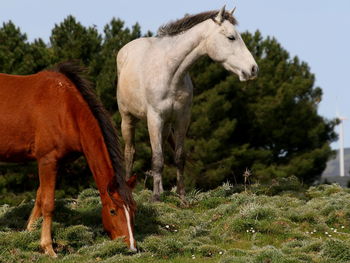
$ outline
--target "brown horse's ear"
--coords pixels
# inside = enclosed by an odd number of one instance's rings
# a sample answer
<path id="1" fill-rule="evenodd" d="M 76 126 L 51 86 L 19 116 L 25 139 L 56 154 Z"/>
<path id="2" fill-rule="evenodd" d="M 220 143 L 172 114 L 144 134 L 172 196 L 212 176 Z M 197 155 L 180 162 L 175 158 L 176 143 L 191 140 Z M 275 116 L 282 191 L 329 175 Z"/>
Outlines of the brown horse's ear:
<path id="1" fill-rule="evenodd" d="M 127 182 L 127 185 L 132 189 L 134 189 L 137 183 L 137 177 L 135 173 L 133 176 L 131 176 Z"/>

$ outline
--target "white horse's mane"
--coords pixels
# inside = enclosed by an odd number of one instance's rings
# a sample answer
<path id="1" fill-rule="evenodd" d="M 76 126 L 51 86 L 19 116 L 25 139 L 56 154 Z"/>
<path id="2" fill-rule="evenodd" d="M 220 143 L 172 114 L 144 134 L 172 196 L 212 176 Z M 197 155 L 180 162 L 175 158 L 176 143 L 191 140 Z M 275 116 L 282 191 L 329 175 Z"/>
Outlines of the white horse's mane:
<path id="1" fill-rule="evenodd" d="M 214 19 L 218 15 L 219 11 L 215 10 L 217 11 L 208 11 L 193 15 L 186 15 L 182 18 L 175 21 L 172 21 L 162 26 L 158 29 L 157 36 L 159 37 L 170 36 L 174 36 L 182 33 L 188 30 L 198 24 L 208 19 Z M 223 16 L 224 19 L 227 20 L 234 25 L 238 24 L 237 20 L 230 13 L 226 11 Z"/>

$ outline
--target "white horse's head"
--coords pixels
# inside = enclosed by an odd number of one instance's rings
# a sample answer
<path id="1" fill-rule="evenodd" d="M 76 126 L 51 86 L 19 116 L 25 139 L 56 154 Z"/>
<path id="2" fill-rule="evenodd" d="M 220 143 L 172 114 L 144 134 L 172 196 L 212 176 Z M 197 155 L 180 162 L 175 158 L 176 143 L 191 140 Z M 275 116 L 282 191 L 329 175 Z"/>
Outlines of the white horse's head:
<path id="1" fill-rule="evenodd" d="M 206 50 L 209 57 L 223 65 L 225 69 L 238 75 L 240 81 L 245 81 L 256 78 L 258 73 L 258 68 L 257 64 L 249 50 L 247 48 L 240 34 L 235 27 L 235 21 L 232 15 L 235 9 L 227 13 L 224 6 L 212 21 L 211 30 L 208 31 L 206 42 Z"/>

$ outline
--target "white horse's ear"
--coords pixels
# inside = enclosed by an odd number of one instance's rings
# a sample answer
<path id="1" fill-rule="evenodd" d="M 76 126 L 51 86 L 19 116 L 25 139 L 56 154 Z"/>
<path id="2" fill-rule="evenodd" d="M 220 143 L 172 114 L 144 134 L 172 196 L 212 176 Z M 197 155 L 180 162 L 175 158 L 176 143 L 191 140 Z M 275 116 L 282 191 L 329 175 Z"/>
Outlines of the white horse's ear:
<path id="1" fill-rule="evenodd" d="M 234 7 L 230 12 L 231 15 L 233 15 L 236 9 L 236 7 Z"/>
<path id="2" fill-rule="evenodd" d="M 219 12 L 215 19 L 216 22 L 220 24 L 223 22 L 224 18 L 225 9 L 226 5 L 224 5 Z"/>

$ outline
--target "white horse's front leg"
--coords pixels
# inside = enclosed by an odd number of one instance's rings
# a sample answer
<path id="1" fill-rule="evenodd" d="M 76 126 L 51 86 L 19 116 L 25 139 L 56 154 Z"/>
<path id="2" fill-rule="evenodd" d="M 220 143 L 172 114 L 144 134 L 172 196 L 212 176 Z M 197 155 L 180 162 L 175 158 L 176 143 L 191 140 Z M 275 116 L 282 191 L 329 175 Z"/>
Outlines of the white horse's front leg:
<path id="1" fill-rule="evenodd" d="M 147 119 L 148 128 L 150 139 L 152 151 L 152 165 L 153 187 L 153 201 L 160 201 L 160 195 L 163 191 L 162 180 L 162 173 L 164 164 L 163 149 L 163 130 L 164 122 L 159 115 L 155 113 L 150 113 L 152 114 L 148 114 Z"/>

